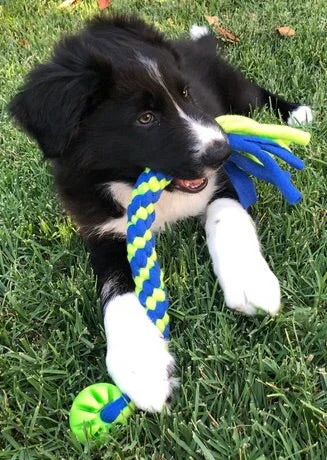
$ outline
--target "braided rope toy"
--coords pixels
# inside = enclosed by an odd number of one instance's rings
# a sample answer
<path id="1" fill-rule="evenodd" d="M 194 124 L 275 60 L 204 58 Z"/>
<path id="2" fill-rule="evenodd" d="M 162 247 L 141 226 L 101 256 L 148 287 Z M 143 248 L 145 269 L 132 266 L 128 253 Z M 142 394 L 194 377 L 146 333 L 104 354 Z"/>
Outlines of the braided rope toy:
<path id="1" fill-rule="evenodd" d="M 289 173 L 281 169 L 271 155 L 276 155 L 298 170 L 305 166 L 302 161 L 293 155 L 289 148 L 291 141 L 305 146 L 309 141 L 310 135 L 303 131 L 285 126 L 260 124 L 245 117 L 235 116 L 223 116 L 216 119 L 228 135 L 232 152 L 224 167 L 239 197 L 241 204 L 246 208 L 257 200 L 255 188 L 248 174 L 252 174 L 277 186 L 287 200 L 292 204 L 296 204 L 302 196 L 291 182 Z M 155 219 L 155 205 L 165 187 L 171 182 L 171 178 L 160 173 L 146 169 L 139 177 L 132 191 L 132 199 L 127 210 L 128 221 L 127 228 L 127 253 L 135 285 L 135 292 L 152 322 L 157 326 L 164 338 L 168 340 L 169 332 L 168 300 L 155 249 L 155 238 L 151 231 L 151 226 Z M 114 385 L 107 383 L 96 383 L 82 390 L 73 402 L 70 413 L 70 426 L 72 431 L 79 440 L 84 442 L 91 438 L 99 437 L 108 431 L 113 423 L 124 424 L 135 409 L 134 403 Z"/>
<path id="2" fill-rule="evenodd" d="M 166 340 L 169 336 L 168 300 L 163 280 L 163 274 L 160 269 L 155 248 L 155 238 L 151 231 L 151 226 L 155 219 L 155 209 L 154 204 L 158 201 L 163 190 L 172 180 L 160 173 L 156 173 L 146 169 L 139 177 L 133 189 L 132 198 L 127 210 L 128 219 L 127 230 L 127 253 L 135 285 L 135 292 L 141 304 L 146 310 L 148 316 L 157 327 Z M 124 394 L 114 385 L 106 383 L 99 383 L 90 386 L 81 391 L 74 401 L 70 413 L 70 426 L 76 437 L 82 441 L 86 441 L 88 437 L 97 437 L 108 430 L 112 423 L 124 423 L 135 407 L 128 396 Z"/>

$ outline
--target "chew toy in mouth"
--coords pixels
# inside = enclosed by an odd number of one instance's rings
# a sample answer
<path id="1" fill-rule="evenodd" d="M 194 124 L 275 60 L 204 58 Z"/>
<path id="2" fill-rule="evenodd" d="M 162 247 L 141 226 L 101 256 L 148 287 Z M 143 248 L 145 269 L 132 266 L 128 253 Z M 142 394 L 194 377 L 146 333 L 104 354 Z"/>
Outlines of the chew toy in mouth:
<path id="1" fill-rule="evenodd" d="M 190 193 L 197 193 L 201 191 L 206 187 L 208 183 L 208 179 L 204 177 L 203 178 L 193 179 L 195 180 L 174 179 L 173 181 L 173 185 L 179 190 Z"/>

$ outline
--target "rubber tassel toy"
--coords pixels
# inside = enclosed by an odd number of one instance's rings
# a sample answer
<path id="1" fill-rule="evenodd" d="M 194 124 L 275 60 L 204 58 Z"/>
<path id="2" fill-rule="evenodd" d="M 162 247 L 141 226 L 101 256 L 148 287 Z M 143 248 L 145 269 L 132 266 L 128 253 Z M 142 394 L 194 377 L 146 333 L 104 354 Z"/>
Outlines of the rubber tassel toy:
<path id="1" fill-rule="evenodd" d="M 247 208 L 258 200 L 254 184 L 249 175 L 254 176 L 275 185 L 290 204 L 296 204 L 301 198 L 301 194 L 291 182 L 290 173 L 282 169 L 271 155 L 276 156 L 296 169 L 302 170 L 305 164 L 288 149 L 291 142 L 306 146 L 310 139 L 310 134 L 301 130 L 286 126 L 262 124 L 243 116 L 226 115 L 216 118 L 217 122 L 227 134 L 232 152 L 224 164 L 225 170 L 237 193 L 243 207 Z M 146 169 L 138 178 L 133 190 L 131 201 L 127 210 L 128 221 L 127 226 L 127 253 L 135 285 L 135 292 L 150 319 L 159 329 L 165 339 L 169 337 L 168 299 L 163 280 L 163 275 L 158 264 L 155 246 L 155 238 L 150 229 L 155 219 L 155 204 L 159 199 L 162 192 L 172 179 L 160 173 Z M 105 383 L 96 383 L 82 390 L 74 400 L 70 412 L 70 426 L 72 431 L 80 441 L 85 442 L 89 439 L 101 437 L 108 432 L 113 423 L 124 424 L 135 409 L 134 403 L 113 384 Z"/>
<path id="2" fill-rule="evenodd" d="M 235 115 L 227 115 L 216 118 L 217 122 L 227 133 L 232 152 L 225 163 L 224 168 L 238 196 L 241 205 L 246 209 L 257 201 L 257 196 L 255 186 L 249 174 L 276 186 L 289 204 L 295 205 L 302 199 L 302 195 L 291 182 L 291 176 L 289 172 L 281 168 L 272 156 L 278 157 L 292 167 L 302 171 L 304 167 L 304 162 L 293 154 L 289 148 L 290 143 L 306 146 L 310 140 L 310 134 L 302 130 L 283 125 L 261 124 L 247 117 Z"/>

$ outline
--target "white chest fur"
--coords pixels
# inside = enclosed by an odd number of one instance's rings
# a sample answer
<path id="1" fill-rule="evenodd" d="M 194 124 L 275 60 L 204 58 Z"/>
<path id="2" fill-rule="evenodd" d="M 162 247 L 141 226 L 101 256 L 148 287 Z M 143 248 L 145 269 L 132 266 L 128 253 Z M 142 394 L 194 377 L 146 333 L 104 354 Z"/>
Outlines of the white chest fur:
<path id="1" fill-rule="evenodd" d="M 215 177 L 211 176 L 208 180 L 208 184 L 205 189 L 196 194 L 186 193 L 179 191 L 169 192 L 163 191 L 161 196 L 156 205 L 156 219 L 151 229 L 155 232 L 163 228 L 166 224 L 170 224 L 186 218 L 203 214 L 205 211 L 209 201 L 217 188 L 215 184 Z M 132 187 L 128 184 L 121 182 L 110 182 L 106 187 L 116 201 L 126 209 L 131 199 Z M 126 234 L 127 217 L 126 213 L 123 217 L 116 219 L 111 219 L 98 226 L 96 230 L 98 234 L 111 233 L 117 233 Z"/>

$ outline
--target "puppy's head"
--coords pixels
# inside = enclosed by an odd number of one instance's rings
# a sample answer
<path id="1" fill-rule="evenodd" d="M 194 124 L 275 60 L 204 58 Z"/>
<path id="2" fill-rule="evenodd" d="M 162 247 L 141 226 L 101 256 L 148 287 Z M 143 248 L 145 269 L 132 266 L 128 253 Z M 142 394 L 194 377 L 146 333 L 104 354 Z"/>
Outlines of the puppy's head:
<path id="1" fill-rule="evenodd" d="M 28 133 L 36 139 L 46 158 L 51 158 L 59 162 L 74 161 L 77 168 L 86 171 L 110 170 L 119 172 L 123 177 L 133 180 L 143 168 L 149 167 L 174 177 L 176 186 L 185 191 L 196 192 L 205 188 L 207 175 L 219 167 L 230 152 L 226 136 L 216 123 L 203 112 L 197 102 L 195 89 L 184 73 L 174 49 L 154 30 L 141 21 L 129 18 L 96 19 L 79 35 L 67 38 L 58 45 L 51 61 L 35 68 L 30 74 L 25 85 L 11 103 L 10 109 L 15 118 Z"/>

